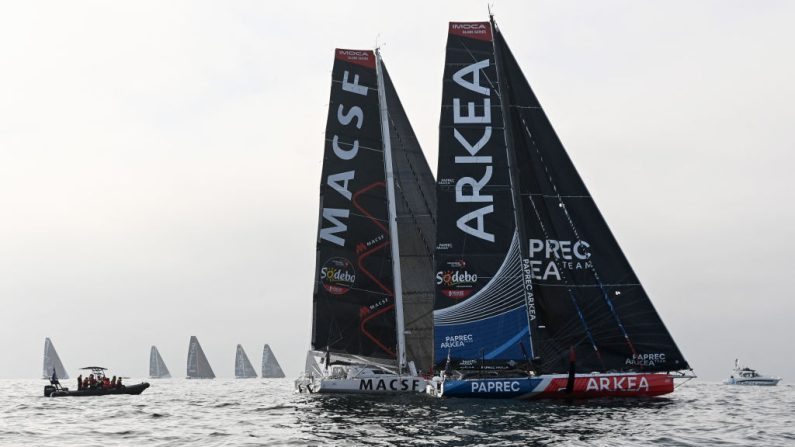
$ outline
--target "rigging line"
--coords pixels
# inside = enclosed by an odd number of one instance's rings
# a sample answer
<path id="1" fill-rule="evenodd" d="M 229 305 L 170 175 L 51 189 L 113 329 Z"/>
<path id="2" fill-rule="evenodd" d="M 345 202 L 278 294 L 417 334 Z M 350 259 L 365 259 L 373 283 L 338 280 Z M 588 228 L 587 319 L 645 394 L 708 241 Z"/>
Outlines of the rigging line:
<path id="1" fill-rule="evenodd" d="M 573 221 L 552 177 L 536 142 L 528 127 L 527 123 L 524 117 L 519 114 L 525 131 L 535 149 L 549 182 L 557 196 L 559 206 L 563 211 L 568 221 L 570 227 L 576 238 L 580 240 L 579 233 Z M 636 355 L 636 350 L 621 320 L 615 309 L 614 305 L 607 292 L 596 270 L 593 262 L 590 262 L 590 268 L 602 292 L 602 295 L 622 333 L 629 348 L 632 354 Z"/>
<path id="2" fill-rule="evenodd" d="M 566 288 L 571 301 L 574 305 L 587 336 L 601 363 L 601 356 L 599 349 L 591 332 L 590 328 L 585 319 L 581 309 L 570 287 Z M 549 239 L 549 235 L 547 231 L 535 202 L 531 196 L 529 198 L 538 222 L 544 234 L 545 239 Z M 565 270 L 557 266 L 562 278 L 565 278 Z M 559 262 L 556 258 L 553 262 L 557 265 Z M 565 279 L 564 282 L 568 283 Z"/>

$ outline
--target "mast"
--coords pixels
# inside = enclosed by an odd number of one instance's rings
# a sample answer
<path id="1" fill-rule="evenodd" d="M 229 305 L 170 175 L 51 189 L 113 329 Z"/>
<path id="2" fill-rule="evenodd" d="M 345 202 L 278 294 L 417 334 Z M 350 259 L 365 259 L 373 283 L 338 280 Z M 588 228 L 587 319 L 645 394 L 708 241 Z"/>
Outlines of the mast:
<path id="1" fill-rule="evenodd" d="M 516 163 L 514 140 L 511 136 L 510 112 L 508 108 L 508 85 L 505 76 L 502 72 L 502 65 L 501 56 L 496 45 L 496 37 L 492 42 L 494 49 L 494 56 L 500 99 L 500 105 L 503 117 L 503 131 L 507 160 L 509 184 L 512 198 L 514 220 L 520 241 L 526 240 L 520 204 L 517 192 Z M 534 308 L 532 284 L 529 278 L 521 274 L 527 311 L 527 318 L 529 335 L 529 361 L 536 357 L 533 345 L 533 327 L 531 323 L 535 313 Z M 496 23 L 489 7 L 489 16 L 492 29 L 492 35 L 496 36 Z M 524 264 L 524 248 L 521 249 L 520 263 Z M 524 247 L 524 243 L 519 246 Z"/>
<path id="2" fill-rule="evenodd" d="M 393 165 L 392 163 L 391 144 L 387 106 L 381 62 L 380 49 L 376 49 L 376 70 L 378 82 L 378 92 L 382 134 L 387 191 L 388 213 L 388 218 L 392 259 L 393 283 L 396 317 L 396 327 L 398 350 L 397 354 L 398 370 L 401 375 L 406 364 L 405 343 L 405 327 L 403 311 L 402 288 L 400 265 L 399 247 L 397 229 Z"/>

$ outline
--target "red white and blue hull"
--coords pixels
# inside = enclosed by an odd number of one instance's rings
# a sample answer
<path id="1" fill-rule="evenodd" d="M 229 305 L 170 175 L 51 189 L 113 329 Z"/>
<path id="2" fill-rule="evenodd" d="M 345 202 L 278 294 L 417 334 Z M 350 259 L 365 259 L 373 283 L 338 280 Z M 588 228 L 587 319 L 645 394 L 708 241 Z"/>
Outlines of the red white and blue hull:
<path id="1" fill-rule="evenodd" d="M 567 394 L 568 375 L 564 374 L 543 375 L 532 377 L 468 379 L 461 380 L 449 379 L 429 384 L 428 389 L 429 394 L 440 397 L 508 399 L 535 399 L 552 398 L 571 399 L 609 397 L 651 397 L 672 393 L 674 389 L 673 375 L 658 373 L 601 373 L 599 374 L 576 374 L 572 391 Z"/>

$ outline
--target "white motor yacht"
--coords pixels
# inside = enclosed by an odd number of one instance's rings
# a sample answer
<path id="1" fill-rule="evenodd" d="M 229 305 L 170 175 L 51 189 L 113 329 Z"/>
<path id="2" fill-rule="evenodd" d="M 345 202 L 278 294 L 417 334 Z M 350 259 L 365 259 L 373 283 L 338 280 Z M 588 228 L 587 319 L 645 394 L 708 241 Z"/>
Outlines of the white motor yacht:
<path id="1" fill-rule="evenodd" d="M 746 366 L 741 368 L 739 365 L 737 358 L 735 361 L 735 366 L 731 376 L 723 383 L 730 385 L 742 385 L 765 386 L 776 386 L 782 379 L 778 377 L 767 376 L 759 374 L 757 371 Z"/>

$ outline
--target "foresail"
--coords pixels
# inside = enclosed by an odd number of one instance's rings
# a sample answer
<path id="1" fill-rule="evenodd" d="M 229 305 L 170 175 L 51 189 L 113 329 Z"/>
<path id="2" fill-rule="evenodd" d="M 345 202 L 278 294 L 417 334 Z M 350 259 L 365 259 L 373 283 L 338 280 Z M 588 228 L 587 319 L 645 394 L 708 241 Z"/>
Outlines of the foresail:
<path id="1" fill-rule="evenodd" d="M 69 376 L 54 347 L 54 346 L 49 338 L 45 338 L 45 341 L 42 378 L 51 378 L 54 370 L 58 379 L 68 379 Z"/>
<path id="2" fill-rule="evenodd" d="M 387 100 L 395 189 L 396 215 L 398 234 L 407 359 L 415 362 L 418 370 L 429 370 L 433 365 L 433 305 L 434 301 L 433 262 L 433 252 L 436 238 L 435 231 L 436 194 L 434 177 L 409 121 L 386 67 L 382 62 L 385 93 Z"/>
<path id="3" fill-rule="evenodd" d="M 285 375 L 269 345 L 265 344 L 263 348 L 261 370 L 261 374 L 263 378 L 283 378 Z"/>
<path id="4" fill-rule="evenodd" d="M 256 378 L 257 375 L 253 367 L 242 346 L 243 345 L 238 344 L 236 349 L 235 370 L 235 378 Z"/>
<path id="5" fill-rule="evenodd" d="M 528 359 L 530 347 L 528 316 L 510 177 L 491 27 L 488 22 L 473 23 L 450 23 L 443 82 L 437 189 L 437 237 L 435 251 L 435 302 L 434 321 L 435 363 L 443 367 L 449 355 L 454 368 L 512 368 Z"/>
<path id="6" fill-rule="evenodd" d="M 501 89 L 511 118 L 507 123 L 511 131 L 519 181 L 522 246 L 532 278 L 532 290 L 537 308 L 539 329 L 533 334 L 540 372 L 559 372 L 568 370 L 569 348 L 575 347 L 577 372 L 620 370 L 665 371 L 685 369 L 688 365 L 658 315 L 557 136 L 499 30 L 494 31 L 505 88 Z"/>
<path id="7" fill-rule="evenodd" d="M 392 359 L 396 356 L 396 331 L 389 233 L 387 221 L 387 204 L 382 139 L 374 52 L 338 49 L 335 53 L 322 171 L 314 295 L 312 348 L 318 351 Z"/>

